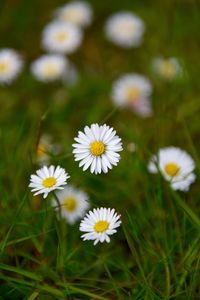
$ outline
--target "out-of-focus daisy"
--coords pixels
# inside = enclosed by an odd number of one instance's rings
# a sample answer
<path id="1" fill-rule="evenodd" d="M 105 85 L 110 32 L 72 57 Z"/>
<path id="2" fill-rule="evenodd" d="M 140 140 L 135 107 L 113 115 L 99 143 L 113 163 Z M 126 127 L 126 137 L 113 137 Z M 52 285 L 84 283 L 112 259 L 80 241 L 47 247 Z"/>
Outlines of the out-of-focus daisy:
<path id="1" fill-rule="evenodd" d="M 52 52 L 55 52 L 63 54 L 67 53 L 71 53 L 75 51 L 80 45 L 82 41 L 82 31 L 75 25 L 69 22 L 55 21 L 53 21 L 45 27 L 42 36 L 42 44 L 45 50 Z"/>
<path id="2" fill-rule="evenodd" d="M 62 217 L 66 219 L 66 221 L 70 224 L 74 224 L 76 221 L 84 216 L 86 211 L 89 209 L 88 195 L 87 194 L 71 185 L 67 185 L 64 190 L 57 192 L 56 194 L 60 204 L 61 212 Z M 57 206 L 58 204 L 55 199 L 53 199 L 52 204 L 53 206 Z"/>
<path id="3" fill-rule="evenodd" d="M 42 135 L 37 146 L 36 153 L 36 162 L 41 165 L 45 165 L 49 164 L 51 156 L 60 154 L 62 150 L 62 148 L 60 144 L 56 144 L 52 141 L 52 137 L 50 135 L 46 134 Z"/>
<path id="4" fill-rule="evenodd" d="M 167 59 L 161 58 L 161 57 L 153 60 L 153 68 L 156 73 L 161 77 L 166 80 L 172 80 L 176 78 L 181 75 L 182 71 L 182 68 L 177 58 L 172 57 Z"/>
<path id="5" fill-rule="evenodd" d="M 47 165 L 50 159 L 49 154 L 52 150 L 52 145 L 50 136 L 46 135 L 43 135 L 40 139 L 38 145 L 37 144 L 36 155 L 36 161 L 41 165 Z"/>
<path id="6" fill-rule="evenodd" d="M 110 168 L 111 170 L 113 165 L 117 165 L 120 159 L 120 155 L 121 154 L 117 153 L 123 150 L 121 140 L 116 134 L 116 131 L 112 128 L 104 124 L 105 125 L 92 124 L 91 127 L 86 126 L 84 129 L 84 132 L 79 131 L 78 135 L 75 139 L 76 143 L 71 146 L 75 147 L 73 151 L 76 161 L 80 161 L 79 167 L 83 167 L 84 172 L 90 167 L 91 173 L 97 174 L 102 172 L 107 173 Z"/>
<path id="7" fill-rule="evenodd" d="M 137 151 L 137 145 L 135 143 L 131 142 L 127 145 L 127 150 L 132 153 Z"/>
<path id="8" fill-rule="evenodd" d="M 17 77 L 21 70 L 23 66 L 23 62 L 21 57 L 15 50 L 6 48 L 0 50 L 0 84 L 7 84 L 11 82 Z"/>
<path id="9" fill-rule="evenodd" d="M 115 209 L 105 208 L 101 207 L 88 212 L 88 213 L 82 221 L 81 220 L 80 227 L 80 231 L 85 232 L 81 237 L 84 241 L 87 240 L 93 240 L 95 245 L 99 242 L 103 243 L 105 240 L 108 244 L 110 242 L 110 238 L 109 236 L 117 232 L 116 228 L 120 227 L 121 222 L 120 217 L 115 211 Z"/>
<path id="10" fill-rule="evenodd" d="M 48 55 L 44 55 L 35 60 L 31 65 L 31 70 L 34 76 L 39 80 L 44 82 L 53 81 L 59 79 L 61 79 L 67 71 L 68 62 L 67 62 L 66 58 L 60 55 L 54 54 L 50 54 Z"/>
<path id="11" fill-rule="evenodd" d="M 72 2 L 67 4 L 58 9 L 57 8 L 56 15 L 59 20 L 64 21 L 70 22 L 78 26 L 84 27 L 90 25 L 90 24 L 92 20 L 92 10 L 90 6 L 87 2 L 83 1 L 74 1 Z"/>
<path id="12" fill-rule="evenodd" d="M 120 107 L 127 107 L 131 109 L 143 117 L 147 117 L 152 115 L 152 111 L 150 99 L 150 96 L 152 92 L 152 86 L 149 80 L 143 76 L 136 74 L 127 74 L 122 76 L 117 80 L 113 83 L 111 96 L 114 104 Z"/>
<path id="13" fill-rule="evenodd" d="M 109 17 L 106 23 L 105 30 L 106 35 L 109 40 L 114 43 L 124 48 L 128 48 L 135 47 L 139 46 L 142 40 L 143 35 L 145 28 L 144 23 L 139 17 L 134 14 L 130 12 L 119 12 Z"/>
<path id="14" fill-rule="evenodd" d="M 193 172 L 195 168 L 195 164 L 193 160 L 189 154 L 182 150 L 178 148 L 171 146 L 172 147 L 163 148 L 158 151 L 158 154 L 152 157 L 148 166 L 149 171 L 152 173 L 157 173 L 159 170 L 163 176 L 166 180 L 170 182 L 171 186 L 174 190 L 188 191 L 190 185 L 194 182 L 196 177 Z"/>
<path id="15" fill-rule="evenodd" d="M 36 176 L 35 174 L 31 175 L 30 182 L 29 186 L 34 194 L 34 195 L 43 194 L 43 198 L 46 198 L 49 192 L 59 189 L 60 190 L 65 188 L 62 186 L 67 184 L 67 180 L 70 176 L 66 173 L 64 169 L 59 166 L 55 167 L 55 166 L 46 167 L 48 166 L 43 166 L 42 168 L 36 171 Z"/>

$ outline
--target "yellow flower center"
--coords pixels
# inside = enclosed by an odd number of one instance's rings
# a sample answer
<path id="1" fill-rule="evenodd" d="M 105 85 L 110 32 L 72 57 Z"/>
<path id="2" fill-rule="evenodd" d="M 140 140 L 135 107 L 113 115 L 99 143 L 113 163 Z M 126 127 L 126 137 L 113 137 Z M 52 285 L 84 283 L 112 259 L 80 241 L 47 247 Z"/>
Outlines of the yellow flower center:
<path id="1" fill-rule="evenodd" d="M 56 34 L 56 37 L 57 41 L 62 43 L 63 42 L 67 39 L 68 35 L 66 32 L 60 32 Z"/>
<path id="2" fill-rule="evenodd" d="M 53 177 L 47 177 L 49 178 L 45 178 L 42 183 L 45 188 L 49 188 L 53 187 L 56 183 L 56 179 Z"/>
<path id="3" fill-rule="evenodd" d="M 75 198 L 73 197 L 66 197 L 64 200 L 64 209 L 69 212 L 71 212 L 75 210 L 77 206 L 77 203 Z"/>
<path id="4" fill-rule="evenodd" d="M 71 11 L 66 11 L 63 16 L 63 19 L 67 21 L 69 20 L 70 21 L 74 23 L 78 23 L 81 18 L 81 13 L 79 11 L 75 10 L 69 10 Z"/>
<path id="5" fill-rule="evenodd" d="M 134 25 L 128 21 L 126 20 L 123 21 L 118 23 L 116 27 L 116 28 L 118 32 L 123 34 L 124 38 L 125 37 L 127 36 L 127 37 L 134 32 Z"/>
<path id="6" fill-rule="evenodd" d="M 37 150 L 37 156 L 40 157 L 41 157 L 47 154 L 48 150 L 46 145 L 42 144 L 39 144 Z"/>
<path id="7" fill-rule="evenodd" d="M 164 168 L 166 173 L 168 174 L 166 175 L 173 176 L 171 177 L 177 176 L 180 170 L 179 166 L 177 164 L 173 163 L 169 163 L 167 164 L 166 164 Z"/>
<path id="8" fill-rule="evenodd" d="M 49 76 L 55 75 L 57 70 L 57 69 L 54 64 L 50 63 L 49 63 L 45 65 L 43 71 L 44 75 Z"/>
<path id="9" fill-rule="evenodd" d="M 140 90 L 136 87 L 129 87 L 127 91 L 127 99 L 129 103 L 135 103 L 139 98 L 141 94 Z"/>
<path id="10" fill-rule="evenodd" d="M 97 233 L 101 233 L 107 230 L 109 226 L 109 223 L 106 221 L 99 221 L 94 225 L 94 229 Z"/>
<path id="11" fill-rule="evenodd" d="M 161 74 L 166 77 L 170 78 L 174 77 L 174 76 L 176 73 L 176 69 L 174 65 L 170 62 L 168 61 L 166 61 L 162 63 L 160 69 Z"/>
<path id="12" fill-rule="evenodd" d="M 96 141 L 90 144 L 90 149 L 91 153 L 95 156 L 99 156 L 103 154 L 105 150 L 105 146 L 102 142 L 98 141 Z"/>
<path id="13" fill-rule="evenodd" d="M 8 71 L 9 67 L 9 64 L 5 62 L 0 62 L 0 73 L 6 73 L 4 72 Z"/>

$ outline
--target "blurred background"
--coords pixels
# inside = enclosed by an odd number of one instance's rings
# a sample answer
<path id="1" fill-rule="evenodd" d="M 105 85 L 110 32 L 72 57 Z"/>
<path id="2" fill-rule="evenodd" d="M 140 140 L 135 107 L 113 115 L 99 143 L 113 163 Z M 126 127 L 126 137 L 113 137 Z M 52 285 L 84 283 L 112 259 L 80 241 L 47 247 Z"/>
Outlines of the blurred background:
<path id="1" fill-rule="evenodd" d="M 193 212 L 199 214 L 199 185 L 198 180 L 188 193 L 174 196 L 169 189 L 168 184 L 159 177 L 148 173 L 147 166 L 150 156 L 160 148 L 172 145 L 182 148 L 191 154 L 197 165 L 197 177 L 199 173 L 199 155 L 200 139 L 199 122 L 200 104 L 199 71 L 200 67 L 199 50 L 200 2 L 193 0 L 161 0 L 88 1 L 93 9 L 94 16 L 92 24 L 84 30 L 83 43 L 76 52 L 67 56 L 77 69 L 78 80 L 70 84 L 60 81 L 45 83 L 37 81 L 30 72 L 30 63 L 46 52 L 41 48 L 41 33 L 45 25 L 52 20 L 55 9 L 63 5 L 67 1 L 52 1 L 0 0 L 0 48 L 12 48 L 22 55 L 25 65 L 21 74 L 12 84 L 0 86 L 0 178 L 0 216 L 1 234 L 0 299 L 178 299 L 199 299 L 199 228 L 187 210 L 179 206 L 174 199 L 178 197 L 188 205 Z M 29 177 L 39 165 L 36 159 L 39 140 L 44 134 L 49 137 L 56 150 L 49 153 L 51 163 L 64 167 L 71 174 L 70 182 L 83 189 L 89 194 L 91 206 L 115 207 L 122 215 L 123 229 L 121 228 L 111 244 L 93 247 L 92 243 L 81 243 L 78 223 L 73 227 L 66 225 L 66 239 L 67 247 L 64 265 L 64 274 L 57 269 L 56 253 L 58 244 L 53 213 L 48 211 L 49 204 L 38 197 L 33 197 L 28 190 Z M 78 131 L 95 122 L 108 124 L 116 129 L 123 142 L 124 150 L 119 165 L 108 174 L 97 176 L 82 171 L 74 161 L 71 144 Z M 153 86 L 152 102 L 153 116 L 144 119 L 127 109 L 116 109 L 111 100 L 111 89 L 113 81 L 123 74 L 132 72 L 142 74 L 150 80 Z M 113 44 L 105 38 L 104 29 L 105 20 L 112 14 L 124 10 L 132 11 L 143 20 L 146 28 L 142 44 L 138 48 L 123 49 Z M 181 78 L 168 82 L 162 80 L 152 71 L 152 60 L 158 56 L 178 58 L 183 70 Z"/>

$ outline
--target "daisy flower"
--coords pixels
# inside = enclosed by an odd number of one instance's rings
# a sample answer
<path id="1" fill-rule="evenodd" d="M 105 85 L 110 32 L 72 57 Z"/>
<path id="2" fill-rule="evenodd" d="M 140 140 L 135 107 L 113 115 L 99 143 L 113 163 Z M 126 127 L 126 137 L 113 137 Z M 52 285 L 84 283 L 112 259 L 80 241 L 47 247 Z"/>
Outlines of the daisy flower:
<path id="1" fill-rule="evenodd" d="M 42 44 L 44 49 L 51 52 L 56 52 L 62 54 L 66 54 L 74 52 L 80 45 L 82 41 L 82 32 L 78 27 L 73 24 L 69 22 L 55 21 L 53 21 L 45 27 L 42 36 Z"/>
<path id="2" fill-rule="evenodd" d="M 61 79 L 67 70 L 68 64 L 66 58 L 60 55 L 54 54 L 50 54 L 48 55 L 44 55 L 35 60 L 31 65 L 31 70 L 34 76 L 39 80 L 45 82 L 53 81 L 59 79 Z"/>
<path id="3" fill-rule="evenodd" d="M 44 166 L 40 169 L 36 171 L 36 175 L 32 175 L 31 174 L 29 187 L 30 187 L 32 192 L 34 192 L 34 195 L 43 194 L 43 198 L 46 198 L 48 195 L 48 193 L 54 190 L 58 189 L 60 190 L 65 188 L 62 186 L 67 184 L 67 180 L 70 176 L 66 173 L 64 169 L 59 166 L 56 167 L 51 165 L 50 167 Z"/>
<path id="4" fill-rule="evenodd" d="M 23 66 L 22 58 L 21 57 L 15 50 L 11 49 L 1 49 L 0 52 L 0 84 L 8 84 L 14 80 L 20 72 Z"/>
<path id="5" fill-rule="evenodd" d="M 115 211 L 115 209 L 106 208 L 100 207 L 102 208 L 93 209 L 93 211 L 89 211 L 85 218 L 81 221 L 80 226 L 80 231 L 82 232 L 86 232 L 81 237 L 84 241 L 87 240 L 93 240 L 95 245 L 99 242 L 103 243 L 105 240 L 108 244 L 110 242 L 110 238 L 109 236 L 117 232 L 116 228 L 120 227 L 121 222 L 120 217 Z"/>
<path id="6" fill-rule="evenodd" d="M 178 148 L 171 146 L 172 147 L 163 148 L 158 151 L 157 155 L 152 157 L 148 166 L 149 171 L 152 173 L 157 173 L 159 170 L 163 176 L 166 180 L 170 182 L 171 186 L 174 190 L 188 191 L 190 185 L 194 182 L 196 177 L 193 172 L 195 168 L 195 164 L 193 160 L 189 154 L 182 150 Z"/>
<path id="7" fill-rule="evenodd" d="M 92 20 L 92 10 L 90 6 L 87 2 L 83 1 L 74 1 L 72 2 L 67 4 L 56 10 L 56 17 L 60 20 L 66 22 L 64 21 L 70 22 L 78 26 L 83 27 L 89 26 Z"/>
<path id="8" fill-rule="evenodd" d="M 181 75 L 182 71 L 181 65 L 177 59 L 177 58 L 172 57 L 167 59 L 161 58 L 157 58 L 153 60 L 153 68 L 156 73 L 161 77 L 166 80 L 172 80 L 176 78 Z"/>
<path id="9" fill-rule="evenodd" d="M 130 12 L 120 12 L 113 15 L 109 17 L 106 23 L 105 28 L 105 32 L 108 39 L 115 44 L 124 48 L 128 48 L 135 47 L 139 46 L 142 40 L 143 35 L 145 28 L 144 23 L 139 17 L 134 14 Z"/>
<path id="10" fill-rule="evenodd" d="M 58 199 L 60 204 L 61 210 L 61 216 L 66 219 L 66 221 L 70 224 L 74 224 L 76 221 L 84 216 L 86 211 L 89 209 L 88 195 L 87 194 L 71 185 L 67 185 L 63 190 L 56 193 Z M 52 199 L 52 204 L 54 207 L 58 205 L 55 199 Z"/>
<path id="11" fill-rule="evenodd" d="M 51 149 L 51 145 L 49 137 L 43 136 L 40 140 L 36 150 L 36 159 L 38 163 L 42 165 L 43 164 L 48 164 L 49 160 L 49 153 Z"/>
<path id="12" fill-rule="evenodd" d="M 132 74 L 126 74 L 122 76 L 117 80 L 113 83 L 111 97 L 114 104 L 120 107 L 125 107 L 129 108 L 134 111 L 139 115 L 143 117 L 147 117 L 152 115 L 152 111 L 150 99 L 150 96 L 152 92 L 152 86 L 150 82 L 146 77 L 134 73 Z"/>
<path id="13" fill-rule="evenodd" d="M 83 167 L 83 171 L 87 170 L 90 166 L 91 173 L 97 174 L 102 172 L 107 173 L 110 168 L 111 170 L 113 165 L 117 165 L 120 159 L 120 156 L 118 152 L 123 150 L 122 147 L 121 139 L 116 135 L 116 131 L 112 128 L 104 124 L 105 125 L 92 124 L 91 127 L 86 126 L 84 129 L 84 132 L 79 131 L 78 135 L 75 139 L 76 143 L 72 145 L 74 149 L 73 151 L 76 161 L 80 161 L 79 167 Z"/>

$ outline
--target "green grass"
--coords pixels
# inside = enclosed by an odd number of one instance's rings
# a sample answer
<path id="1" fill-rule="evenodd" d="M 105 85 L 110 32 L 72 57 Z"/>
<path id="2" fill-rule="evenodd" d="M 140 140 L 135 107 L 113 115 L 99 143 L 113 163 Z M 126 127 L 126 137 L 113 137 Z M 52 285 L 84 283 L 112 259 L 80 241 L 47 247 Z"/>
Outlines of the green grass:
<path id="1" fill-rule="evenodd" d="M 200 145 L 199 122 L 200 103 L 199 96 L 199 48 L 200 4 L 196 0 L 169 1 L 171 0 L 103 1 L 90 1 L 94 8 L 95 18 L 93 25 L 86 31 L 84 42 L 80 49 L 69 57 L 80 71 L 80 81 L 74 87 L 66 87 L 62 83 L 42 84 L 33 79 L 27 66 L 17 81 L 10 86 L 0 87 L 0 118 L 1 122 L 0 135 L 0 237 L 0 299 L 6 300 L 33 299 L 104 300 L 142 300 L 173 299 L 177 300 L 200 299 L 199 279 L 200 275 L 200 235 L 199 174 L 200 162 L 199 149 Z M 35 149 L 38 134 L 49 134 L 55 143 L 61 146 L 62 152 L 58 156 L 52 155 L 52 163 L 59 164 L 67 170 L 71 177 L 69 182 L 84 190 L 89 194 L 92 207 L 104 206 L 113 207 L 122 215 L 122 226 L 112 238 L 111 243 L 94 246 L 91 242 L 82 242 L 80 238 L 79 225 L 71 226 L 56 220 L 56 216 L 50 205 L 50 196 L 46 200 L 33 198 L 28 188 L 29 176 L 38 166 L 34 163 Z M 0 0 L 0 47 L 11 47 L 20 50 L 28 64 L 43 52 L 40 47 L 40 34 L 44 25 L 51 20 L 52 11 L 65 1 L 32 1 L 20 0 L 12 1 Z M 95 176 L 78 168 L 78 164 L 73 160 L 71 144 L 78 130 L 93 122 L 104 123 L 105 121 L 116 129 L 123 141 L 124 149 L 119 165 L 107 174 Z M 146 166 L 151 154 L 156 152 L 159 148 L 171 145 L 177 146 L 189 152 L 195 158 L 197 179 L 188 193 L 173 192 L 163 178 L 148 173 Z M 110 99 L 111 82 L 121 74 L 127 72 L 136 72 L 146 75 L 154 84 L 154 92 L 152 97 L 154 116 L 148 119 L 141 119 L 129 111 L 123 110 L 115 110 Z M 126 9 L 132 10 L 144 19 L 147 26 L 143 44 L 138 49 L 122 50 L 112 45 L 105 40 L 103 33 L 104 20 L 112 12 Z M 178 56 L 184 67 L 184 77 L 168 84 L 155 77 L 151 70 L 151 60 L 159 54 L 166 56 Z M 133 154 L 127 150 L 127 145 L 132 142 L 137 145 L 137 149 Z"/>

